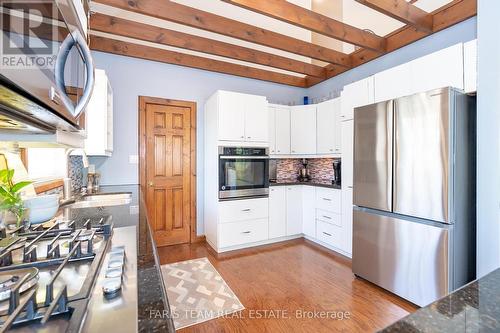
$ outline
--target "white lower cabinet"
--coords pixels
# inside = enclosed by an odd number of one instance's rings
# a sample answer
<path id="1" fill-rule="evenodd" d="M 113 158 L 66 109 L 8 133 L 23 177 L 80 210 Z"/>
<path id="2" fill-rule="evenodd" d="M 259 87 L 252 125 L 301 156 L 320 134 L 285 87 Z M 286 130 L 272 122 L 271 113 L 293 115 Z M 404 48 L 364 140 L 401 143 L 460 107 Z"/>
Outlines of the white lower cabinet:
<path id="1" fill-rule="evenodd" d="M 342 228 L 333 224 L 327 222 L 321 221 L 317 221 L 317 231 L 316 238 L 321 241 L 327 244 L 336 248 L 340 248 L 340 244 L 342 243 L 343 233 Z"/>
<path id="2" fill-rule="evenodd" d="M 309 237 L 316 237 L 316 230 L 315 207 L 315 202 L 316 188 L 312 186 L 303 186 L 302 191 L 302 207 L 303 211 L 302 218 L 302 230 L 303 234 Z"/>
<path id="3" fill-rule="evenodd" d="M 269 197 L 269 239 L 276 238 L 286 236 L 286 215 L 287 211 L 286 202 L 286 187 L 282 186 L 275 186 L 270 188 Z"/>
<path id="4" fill-rule="evenodd" d="M 302 186 L 287 186 L 286 189 L 286 235 L 288 236 L 297 235 L 302 233 Z"/>
<path id="5" fill-rule="evenodd" d="M 260 219 L 228 223 L 220 225 L 219 246 L 220 248 L 239 245 L 261 241 L 268 239 L 268 218 Z"/>

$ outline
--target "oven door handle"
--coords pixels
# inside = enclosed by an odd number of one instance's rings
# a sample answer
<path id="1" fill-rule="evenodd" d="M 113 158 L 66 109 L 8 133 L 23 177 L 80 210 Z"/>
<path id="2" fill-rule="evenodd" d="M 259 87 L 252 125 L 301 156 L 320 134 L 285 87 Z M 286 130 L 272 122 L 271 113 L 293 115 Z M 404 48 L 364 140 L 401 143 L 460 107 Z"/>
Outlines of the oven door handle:
<path id="1" fill-rule="evenodd" d="M 61 99 L 64 105 L 72 115 L 76 118 L 83 112 L 92 94 L 95 78 L 94 65 L 91 53 L 85 39 L 77 29 L 72 33 L 67 35 L 60 47 L 60 49 L 55 62 L 55 80 L 56 86 L 60 94 Z M 66 92 L 64 70 L 70 51 L 74 46 L 78 47 L 82 54 L 86 69 L 86 80 L 82 96 L 75 106 Z"/>
<path id="2" fill-rule="evenodd" d="M 269 159 L 269 156 L 246 156 L 228 155 L 221 155 L 220 154 L 219 159 Z"/>

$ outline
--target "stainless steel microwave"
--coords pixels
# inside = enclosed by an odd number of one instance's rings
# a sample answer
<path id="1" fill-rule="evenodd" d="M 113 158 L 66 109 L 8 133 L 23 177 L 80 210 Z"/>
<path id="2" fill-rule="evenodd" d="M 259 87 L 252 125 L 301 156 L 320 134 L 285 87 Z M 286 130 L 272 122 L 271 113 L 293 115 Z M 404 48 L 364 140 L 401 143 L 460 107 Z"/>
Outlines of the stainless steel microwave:
<path id="1" fill-rule="evenodd" d="M 1 0 L 0 4 L 2 27 L 0 46 L 0 131 L 12 131 L 32 133 L 45 133 L 59 130 L 75 132 L 80 130 L 79 118 L 91 96 L 94 83 L 94 67 L 87 41 L 87 28 L 88 16 L 84 8 L 86 1 L 76 0 Z"/>
<path id="2" fill-rule="evenodd" d="M 243 198 L 269 196 L 269 163 L 268 148 L 232 147 L 219 147 L 219 199 L 223 200 Z"/>

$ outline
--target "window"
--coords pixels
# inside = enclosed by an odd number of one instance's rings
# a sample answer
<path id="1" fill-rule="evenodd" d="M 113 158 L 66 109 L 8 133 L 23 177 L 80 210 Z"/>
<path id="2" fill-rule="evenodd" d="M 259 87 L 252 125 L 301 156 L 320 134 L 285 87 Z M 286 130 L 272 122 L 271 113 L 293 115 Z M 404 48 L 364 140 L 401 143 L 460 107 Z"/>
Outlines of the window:
<path id="1" fill-rule="evenodd" d="M 27 170 L 30 179 L 40 181 L 58 178 L 64 178 L 66 171 L 66 165 L 65 148 L 26 148 L 26 154 Z"/>

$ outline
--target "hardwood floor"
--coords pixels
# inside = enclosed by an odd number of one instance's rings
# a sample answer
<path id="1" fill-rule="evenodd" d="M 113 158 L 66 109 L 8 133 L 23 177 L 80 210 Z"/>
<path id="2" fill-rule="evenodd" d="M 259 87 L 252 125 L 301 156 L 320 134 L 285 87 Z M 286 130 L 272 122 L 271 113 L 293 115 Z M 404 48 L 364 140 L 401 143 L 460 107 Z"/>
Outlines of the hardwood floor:
<path id="1" fill-rule="evenodd" d="M 179 245 L 159 248 L 160 262 L 164 264 L 196 258 L 207 257 L 232 289 L 246 308 L 240 315 L 234 317 L 218 318 L 180 330 L 181 333 L 194 332 L 370 332 L 380 329 L 416 310 L 415 306 L 391 294 L 376 286 L 354 276 L 351 271 L 350 260 L 303 239 L 296 240 L 232 252 L 218 255 L 205 243 Z M 346 319 L 316 318 L 299 318 L 297 312 L 301 314 L 309 310 L 308 315 L 330 311 L 330 315 L 344 316 Z M 259 314 L 266 318 L 257 318 Z"/>

